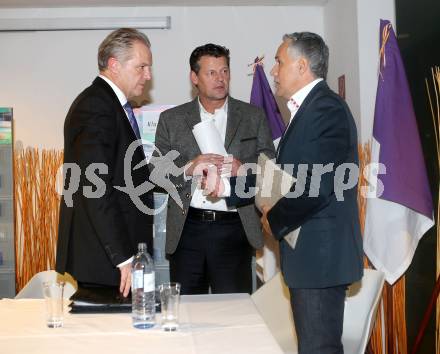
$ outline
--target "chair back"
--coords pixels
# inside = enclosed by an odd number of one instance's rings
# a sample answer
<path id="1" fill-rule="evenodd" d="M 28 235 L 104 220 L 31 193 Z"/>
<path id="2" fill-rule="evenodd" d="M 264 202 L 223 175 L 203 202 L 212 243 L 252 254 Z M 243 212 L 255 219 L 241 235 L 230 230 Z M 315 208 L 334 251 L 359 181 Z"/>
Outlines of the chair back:
<path id="1" fill-rule="evenodd" d="M 54 270 L 49 270 L 40 272 L 34 275 L 29 281 L 20 291 L 15 297 L 15 299 L 22 299 L 29 298 L 40 299 L 44 298 L 42 286 L 44 282 L 51 281 L 64 281 L 65 283 L 63 297 L 67 299 L 71 297 L 75 293 L 77 289 L 77 284 L 75 280 L 68 274 L 62 275 L 58 273 Z"/>
<path id="2" fill-rule="evenodd" d="M 344 323 L 342 340 L 344 348 L 344 353 L 349 354 L 364 354 L 375 322 L 378 305 L 380 301 L 385 278 L 383 273 L 379 271 L 371 269 L 364 269 L 364 275 L 362 279 L 350 286 L 347 295 L 344 313 Z"/>
<path id="3" fill-rule="evenodd" d="M 382 272 L 370 269 L 364 269 L 364 276 L 360 281 L 351 285 L 347 291 L 347 295 L 344 313 L 344 320 L 342 340 L 345 354 L 364 354 L 375 322 L 376 314 L 384 283 L 384 275 Z M 289 290 L 284 281 L 280 271 L 274 277 L 267 282 L 261 287 L 251 296 L 259 312 L 263 318 L 274 337 L 284 352 L 290 354 L 297 353 L 297 340 L 290 302 Z"/>
<path id="4" fill-rule="evenodd" d="M 251 296 L 259 312 L 272 334 L 284 353 L 297 354 L 297 345 L 296 334 L 291 310 L 289 289 L 286 285 L 280 272 L 279 272 L 255 292 Z"/>

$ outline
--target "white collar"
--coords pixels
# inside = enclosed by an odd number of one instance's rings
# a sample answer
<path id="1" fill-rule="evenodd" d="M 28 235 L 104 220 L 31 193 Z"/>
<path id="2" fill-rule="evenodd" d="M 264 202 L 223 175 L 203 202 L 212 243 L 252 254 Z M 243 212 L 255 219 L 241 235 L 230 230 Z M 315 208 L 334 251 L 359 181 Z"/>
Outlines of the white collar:
<path id="1" fill-rule="evenodd" d="M 98 76 L 108 83 L 113 90 L 119 100 L 122 107 L 127 103 L 127 99 L 125 95 L 119 87 L 112 81 L 107 77 L 101 74 Z"/>
<path id="2" fill-rule="evenodd" d="M 224 103 L 220 108 L 216 109 L 215 110 L 213 114 L 207 111 L 202 104 L 199 97 L 198 96 L 198 101 L 201 113 L 206 114 L 215 115 L 220 112 L 227 113 L 228 101 L 228 96 L 226 99 Z"/>
<path id="3" fill-rule="evenodd" d="M 299 108 L 307 96 L 316 84 L 323 80 L 322 78 L 318 78 L 309 83 L 294 94 L 292 96 L 288 102 L 287 101 L 287 106 L 291 113 L 292 114 L 296 113 L 296 112 Z"/>

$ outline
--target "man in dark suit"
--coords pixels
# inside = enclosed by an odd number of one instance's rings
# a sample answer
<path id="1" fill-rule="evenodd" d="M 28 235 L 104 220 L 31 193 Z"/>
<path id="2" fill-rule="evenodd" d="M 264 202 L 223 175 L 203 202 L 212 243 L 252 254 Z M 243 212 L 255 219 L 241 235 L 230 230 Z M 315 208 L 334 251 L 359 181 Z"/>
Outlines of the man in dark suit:
<path id="1" fill-rule="evenodd" d="M 290 290 L 291 302 L 298 339 L 299 353 L 306 354 L 344 353 L 341 342 L 345 294 L 347 285 L 360 279 L 363 273 L 362 256 L 362 242 L 359 224 L 356 187 L 346 190 L 342 198 L 337 198 L 346 177 L 339 180 L 335 176 L 335 170 L 343 164 L 358 165 L 357 146 L 357 132 L 354 120 L 346 103 L 328 87 L 325 81 L 328 67 L 328 48 L 320 36 L 309 32 L 285 35 L 276 55 L 276 62 L 271 72 L 274 78 L 277 95 L 287 98 L 291 117 L 290 123 L 279 144 L 276 162 L 281 165 L 294 164 L 293 175 L 299 178 L 298 165 L 308 166 L 301 183 L 305 186 L 304 193 L 298 198 L 283 198 L 268 211 L 266 207 L 261 219 L 265 231 L 280 240 L 281 266 L 284 278 Z M 294 249 L 282 238 L 297 228 L 301 229 Z"/>
<path id="2" fill-rule="evenodd" d="M 290 290 L 291 302 L 300 354 L 344 353 L 341 341 L 342 334 L 345 293 L 348 285 L 360 279 L 363 273 L 363 254 L 357 203 L 357 187 L 348 188 L 350 177 L 347 173 L 355 172 L 355 182 L 358 175 L 357 132 L 354 120 L 347 104 L 326 85 L 325 79 L 328 67 L 328 48 L 319 35 L 307 32 L 285 35 L 276 55 L 275 64 L 271 72 L 274 78 L 277 95 L 285 98 L 291 114 L 290 122 L 278 146 L 276 161 L 283 169 L 297 178 L 290 191 L 270 209 L 264 206 L 261 221 L 265 232 L 280 241 L 281 268 L 284 279 Z M 249 201 L 240 196 L 237 188 L 241 184 L 247 188 L 255 185 L 255 174 L 230 179 L 230 192 L 224 189 L 225 184 L 221 179 L 210 195 L 228 195 L 227 205 L 241 205 Z M 299 232 L 295 246 L 288 236 L 293 231 Z"/>
<path id="3" fill-rule="evenodd" d="M 228 96 L 230 75 L 229 66 L 229 50 L 221 46 L 209 44 L 195 48 L 190 57 L 191 81 L 198 90 L 198 96 L 192 101 L 166 111 L 161 114 L 157 128 L 155 142 L 162 155 L 166 155 L 169 151 L 176 150 L 180 156 L 174 161 L 178 167 L 186 166 L 185 173 L 175 178 L 170 176 L 179 194 L 179 202 L 169 197 L 167 213 L 166 251 L 170 262 L 170 276 L 172 281 L 181 282 L 181 294 L 195 294 L 208 293 L 210 287 L 212 293 L 252 292 L 251 261 L 254 248 L 262 247 L 263 241 L 259 219 L 254 204 L 238 208 L 227 208 L 224 198 L 207 198 L 200 188 L 192 188 L 191 176 L 210 164 L 222 170 L 224 157 L 216 154 L 202 154 L 192 133 L 193 126 L 202 121 L 212 119 L 223 141 L 226 152 L 234 157 L 231 165 L 233 174 L 242 163 L 256 162 L 260 151 L 274 157 L 274 148 L 265 115 L 260 109 Z"/>
<path id="4" fill-rule="evenodd" d="M 130 145 L 140 139 L 140 133 L 128 100 L 143 93 L 145 82 L 151 79 L 152 55 L 148 38 L 141 32 L 131 29 L 119 29 L 109 34 L 100 45 L 98 53 L 98 63 L 100 74 L 74 101 L 66 117 L 64 129 L 64 165 L 66 173 L 65 191 L 76 189 L 68 198 L 65 192 L 61 201 L 56 263 L 56 270 L 61 273 L 68 272 L 77 280 L 80 286 L 116 286 L 127 297 L 131 283 L 131 258 L 136 252 L 138 242 L 146 242 L 152 252 L 152 216 L 145 214 L 134 204 L 130 195 L 117 188 L 127 185 L 126 176 L 130 176 L 134 186 L 138 186 L 148 178 L 148 170 L 146 166 L 133 171 L 133 167 L 142 162 L 145 158 L 141 144 L 135 149 L 128 165 L 124 166 L 124 158 Z M 145 205 L 153 206 L 151 193 L 145 193 L 140 198 Z M 79 166 L 79 170 L 72 166 Z"/>

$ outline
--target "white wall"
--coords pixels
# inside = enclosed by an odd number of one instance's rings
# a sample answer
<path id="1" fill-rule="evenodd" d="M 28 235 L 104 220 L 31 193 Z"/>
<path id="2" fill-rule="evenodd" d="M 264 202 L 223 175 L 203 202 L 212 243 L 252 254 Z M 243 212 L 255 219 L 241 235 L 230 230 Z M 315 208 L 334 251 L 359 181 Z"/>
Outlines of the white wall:
<path id="1" fill-rule="evenodd" d="M 218 7 L 122 8 L 30 9 L 0 9 L 0 18 L 13 18 L 17 16 L 98 16 L 102 15 L 113 16 L 123 15 L 160 16 L 170 15 L 172 19 L 172 30 L 145 30 L 152 43 L 153 59 L 153 76 L 152 87 L 143 98 L 159 104 L 179 104 L 191 99 L 191 86 L 189 80 L 189 56 L 194 47 L 209 42 L 223 44 L 231 50 L 231 95 L 248 102 L 252 80 L 251 71 L 247 66 L 258 55 L 264 54 L 267 75 L 273 63 L 273 57 L 284 33 L 307 30 L 324 34 L 323 7 L 291 7 Z M 63 124 L 66 113 L 72 101 L 80 91 L 90 84 L 97 73 L 96 55 L 99 44 L 110 31 L 65 31 L 55 32 L 0 33 L 1 65 L 0 106 L 14 107 L 15 129 L 15 140 L 22 141 L 24 146 L 51 148 L 63 148 Z"/>
<path id="2" fill-rule="evenodd" d="M 357 26 L 356 1 L 350 0 L 331 0 L 326 5 L 324 11 L 324 19 L 325 39 L 329 48 L 330 53 L 329 66 L 329 71 L 327 80 L 330 87 L 336 92 L 338 92 L 338 77 L 345 74 L 345 80 L 346 100 L 351 110 L 356 122 L 359 134 L 361 125 L 359 66 L 358 37 Z"/>
<path id="3" fill-rule="evenodd" d="M 360 141 L 365 142 L 371 139 L 374 119 L 374 111 L 378 78 L 379 58 L 379 45 L 380 19 L 390 20 L 396 33 L 395 20 L 395 7 L 394 0 L 358 0 L 357 16 L 358 20 L 359 71 L 360 86 L 361 118 L 361 130 Z"/>
<path id="4" fill-rule="evenodd" d="M 388 19 L 395 25 L 395 9 L 394 0 L 330 0 L 324 8 L 324 26 L 327 42 L 330 48 L 330 60 L 328 80 L 329 86 L 337 92 L 338 86 L 337 78 L 345 73 L 346 87 L 346 99 L 356 121 L 358 130 L 359 142 L 365 143 L 371 138 L 374 118 L 374 112 L 378 73 L 379 51 L 379 19 Z"/>

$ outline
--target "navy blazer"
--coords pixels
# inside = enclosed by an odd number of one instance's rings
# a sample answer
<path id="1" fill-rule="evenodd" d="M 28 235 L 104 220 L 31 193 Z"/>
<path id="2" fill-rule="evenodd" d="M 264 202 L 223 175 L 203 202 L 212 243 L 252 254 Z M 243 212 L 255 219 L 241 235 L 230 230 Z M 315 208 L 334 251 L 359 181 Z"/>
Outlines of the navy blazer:
<path id="1" fill-rule="evenodd" d="M 125 112 L 112 88 L 102 79 L 97 77 L 91 86 L 85 89 L 74 101 L 66 117 L 64 128 L 64 163 L 76 163 L 82 171 L 77 192 L 73 194 L 73 207 L 66 206 L 64 195 L 61 201 L 56 262 L 56 270 L 61 273 L 68 272 L 80 282 L 117 286 L 120 281 L 120 271 L 116 266 L 136 253 L 138 242 L 147 242 L 150 253 L 152 250 L 152 231 L 153 217 L 141 212 L 126 193 L 113 187 L 126 185 L 124 173 L 124 158 L 128 147 L 136 138 Z M 96 183 L 92 183 L 85 175 L 86 168 L 93 163 L 104 163 L 108 168 L 107 172 L 93 170 L 105 184 L 105 193 L 97 198 L 87 198 L 84 194 L 84 187 L 97 192 Z M 138 147 L 131 158 L 131 176 L 135 187 L 148 179 L 149 174 L 147 166 L 133 170 L 133 167 L 145 159 L 142 147 Z M 142 202 L 151 208 L 153 205 L 151 192 L 141 196 Z M 68 185 L 71 178 L 66 178 L 65 184 Z"/>
<path id="2" fill-rule="evenodd" d="M 268 213 L 268 220 L 274 237 L 280 241 L 281 268 L 285 281 L 290 288 L 321 288 L 349 284 L 360 279 L 363 273 L 363 249 L 359 222 L 356 186 L 344 191 L 341 199 L 341 193 L 335 193 L 335 172 L 340 165 L 339 173 L 344 170 L 345 164 L 350 164 L 356 185 L 358 160 L 357 147 L 357 132 L 354 120 L 346 103 L 328 87 L 322 80 L 308 94 L 282 138 L 279 144 L 276 161 L 280 166 L 299 180 L 289 190 L 294 196 L 281 198 Z M 231 196 L 226 199 L 229 206 L 250 203 L 252 199 L 244 199 L 237 196 L 235 187 L 240 183 L 246 192 L 255 185 L 255 174 L 243 177 L 231 178 Z M 284 236 L 301 226 L 295 250 L 284 240 Z M 347 183 L 348 172 L 336 179 L 336 184 Z M 322 165 L 330 171 L 321 175 L 317 172 Z M 301 196 L 296 196 L 295 191 L 305 188 Z"/>
<path id="3" fill-rule="evenodd" d="M 354 120 L 350 111 L 344 100 L 330 90 L 325 82 L 321 81 L 311 91 L 302 104 L 280 142 L 276 162 L 282 165 L 291 164 L 290 171 L 295 177 L 302 178 L 304 191 L 299 198 L 283 198 L 268 212 L 268 220 L 275 238 L 280 240 L 281 268 L 287 285 L 292 288 L 321 288 L 346 284 L 359 280 L 363 273 L 363 253 L 357 202 L 357 186 L 343 192 L 343 200 L 338 200 L 335 191 L 335 170 L 343 164 L 349 164 L 353 167 L 358 167 L 357 132 Z M 301 229 L 295 249 L 291 248 L 283 238 L 287 234 L 298 227 Z M 316 169 L 320 164 L 332 171 L 322 174 L 320 183 Z M 300 173 L 298 167 L 301 163 L 308 168 Z M 347 180 L 347 175 L 344 180 L 336 179 L 336 185 Z M 295 184 L 290 191 L 295 190 Z"/>

